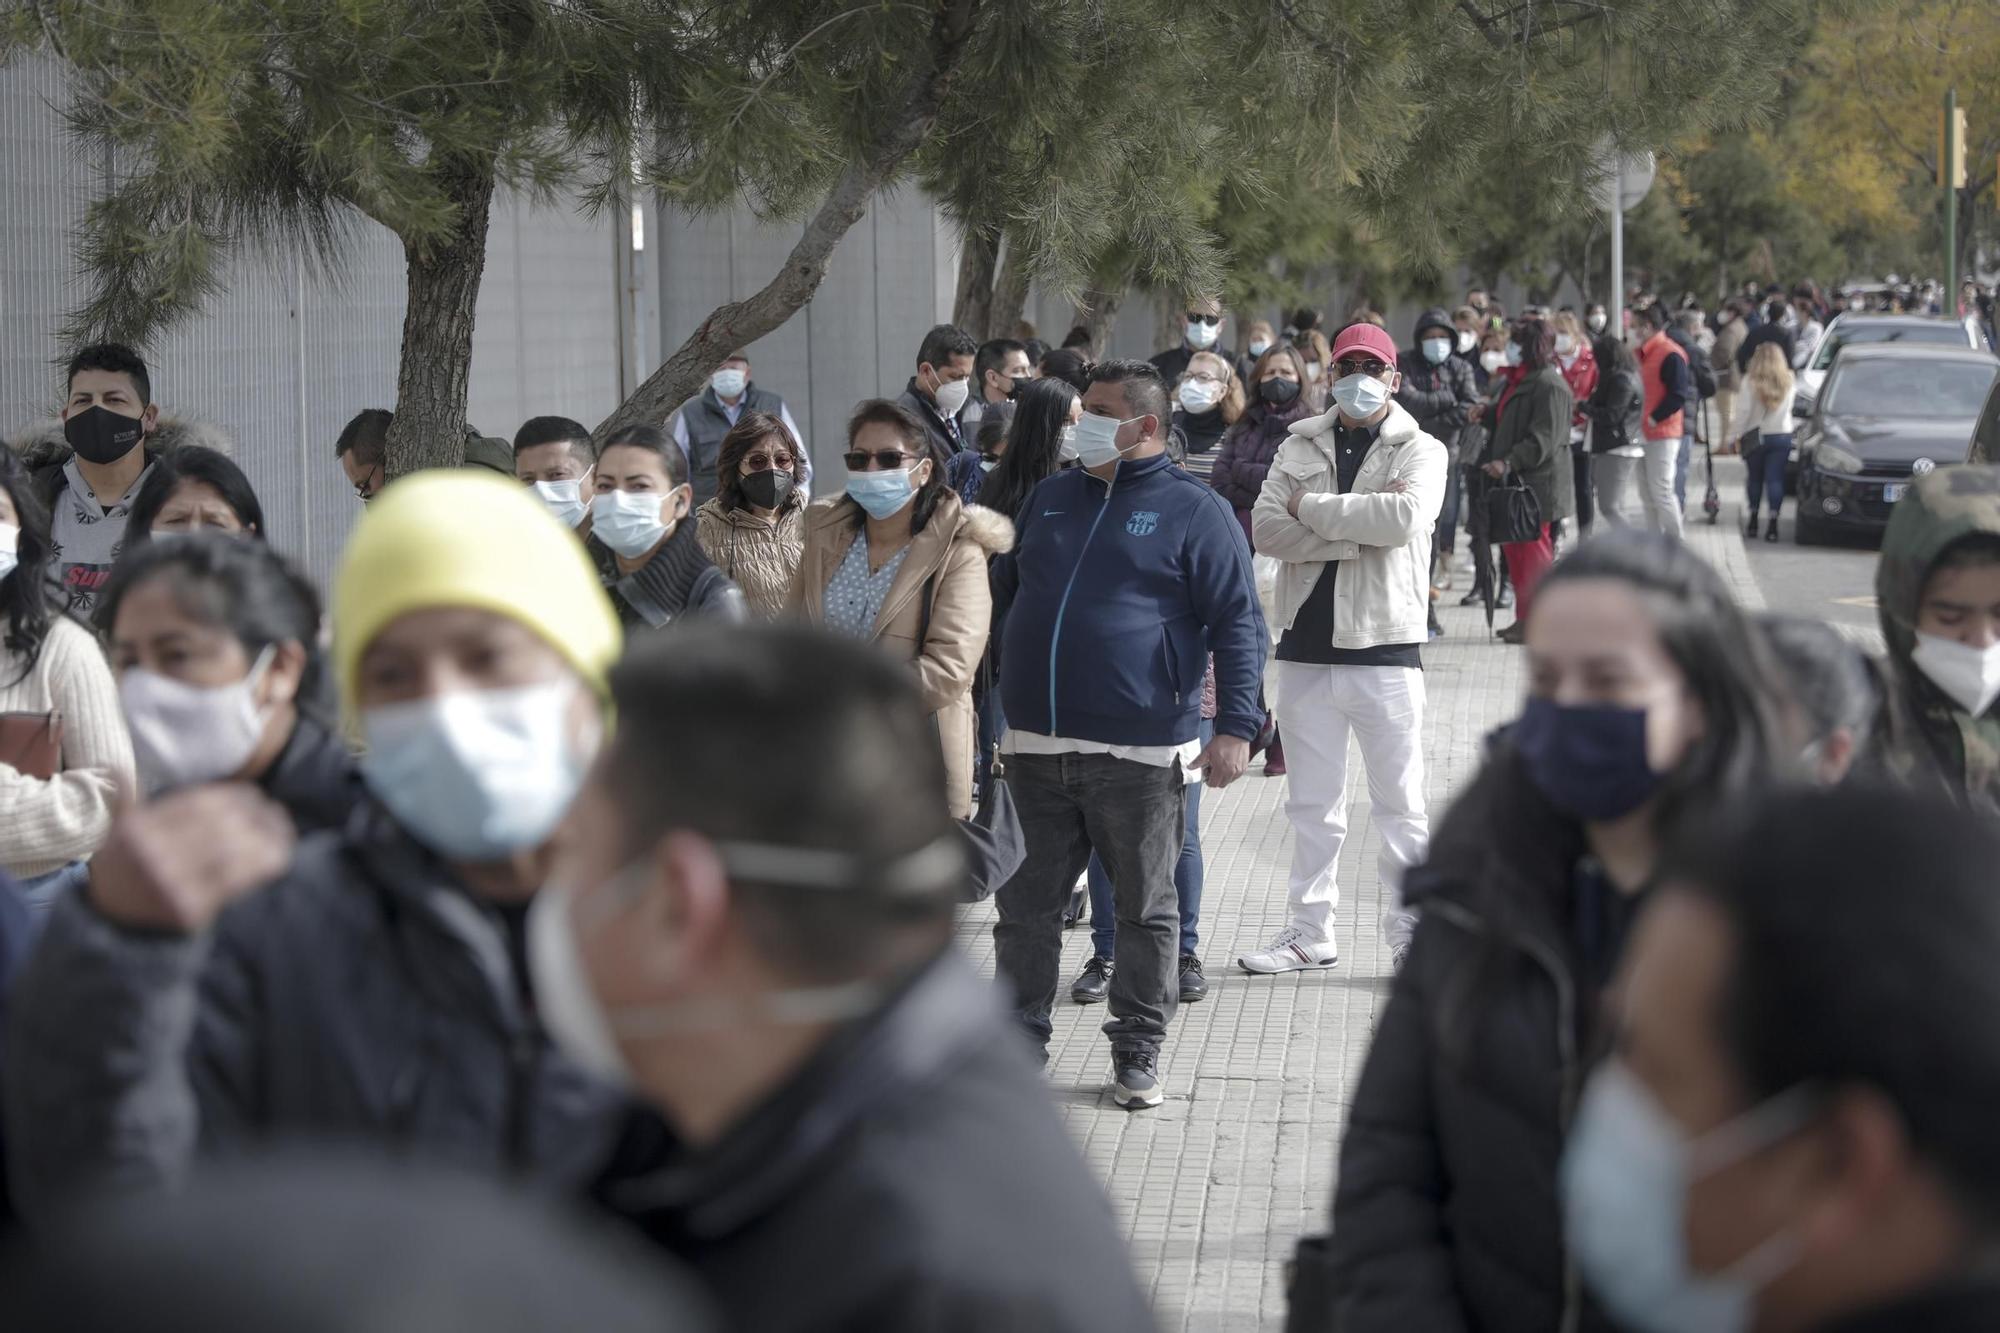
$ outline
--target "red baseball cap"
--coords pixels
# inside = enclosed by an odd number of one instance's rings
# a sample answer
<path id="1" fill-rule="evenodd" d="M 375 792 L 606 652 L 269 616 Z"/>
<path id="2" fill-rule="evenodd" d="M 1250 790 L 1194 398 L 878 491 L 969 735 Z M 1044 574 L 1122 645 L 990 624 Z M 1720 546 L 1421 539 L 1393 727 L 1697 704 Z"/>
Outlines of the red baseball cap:
<path id="1" fill-rule="evenodd" d="M 1394 368 L 1398 361 L 1398 350 L 1394 341 L 1384 328 L 1362 320 L 1348 326 L 1339 333 L 1333 346 L 1331 357 L 1335 364 L 1354 351 L 1369 353 Z"/>

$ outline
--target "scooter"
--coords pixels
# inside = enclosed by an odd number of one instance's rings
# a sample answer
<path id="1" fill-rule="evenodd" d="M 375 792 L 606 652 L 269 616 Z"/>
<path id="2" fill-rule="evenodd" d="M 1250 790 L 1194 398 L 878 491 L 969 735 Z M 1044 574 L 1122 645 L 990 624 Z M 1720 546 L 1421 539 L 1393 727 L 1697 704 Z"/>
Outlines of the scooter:
<path id="1" fill-rule="evenodd" d="M 1700 405 L 1696 418 L 1698 434 L 1703 444 L 1706 476 L 1706 491 L 1703 502 L 1703 510 L 1711 526 L 1718 523 L 1721 504 L 1713 469 L 1712 433 L 1708 428 L 1709 403 L 1705 400 Z"/>

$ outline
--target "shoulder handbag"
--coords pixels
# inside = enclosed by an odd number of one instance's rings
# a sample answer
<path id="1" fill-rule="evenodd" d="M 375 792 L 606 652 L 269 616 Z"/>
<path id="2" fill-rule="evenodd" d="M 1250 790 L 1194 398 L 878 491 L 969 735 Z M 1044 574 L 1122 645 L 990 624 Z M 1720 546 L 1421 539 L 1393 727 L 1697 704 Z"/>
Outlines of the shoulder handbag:
<path id="1" fill-rule="evenodd" d="M 1541 533 L 1543 520 L 1539 499 L 1533 489 L 1517 475 L 1511 472 L 1491 485 L 1484 498 L 1487 527 L 1486 538 L 1491 542 L 1503 545 L 1537 540 Z"/>
<path id="2" fill-rule="evenodd" d="M 986 900 L 1018 871 L 1026 859 L 1025 836 L 1005 776 L 1005 767 L 997 741 L 990 749 L 987 778 L 971 818 L 958 821 L 969 865 L 960 896 L 962 904 Z M 936 574 L 926 580 L 922 595 L 917 651 L 920 657 L 928 636 Z M 990 653 L 982 656 L 979 677 L 980 689 L 990 691 L 993 685 Z M 933 728 L 942 747 L 941 725 L 932 713 Z"/>
<path id="3" fill-rule="evenodd" d="M 63 735 L 63 720 L 59 711 L 45 713 L 23 712 L 0 713 L 0 763 L 13 768 L 23 776 L 47 781 L 61 772 L 61 743 Z"/>

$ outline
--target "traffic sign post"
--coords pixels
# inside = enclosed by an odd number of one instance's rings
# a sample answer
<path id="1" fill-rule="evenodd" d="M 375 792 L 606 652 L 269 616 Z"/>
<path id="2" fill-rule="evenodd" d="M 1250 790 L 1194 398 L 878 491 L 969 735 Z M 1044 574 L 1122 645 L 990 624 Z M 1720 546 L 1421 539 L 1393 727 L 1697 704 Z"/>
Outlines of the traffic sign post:
<path id="1" fill-rule="evenodd" d="M 1965 139 L 1965 111 L 1957 105 L 1955 87 L 1945 93 L 1940 125 L 1937 181 L 1943 190 L 1944 285 L 1943 312 L 1956 316 L 1958 293 L 1956 239 L 1956 215 L 1957 193 L 1966 184 Z"/>
<path id="2" fill-rule="evenodd" d="M 1637 154 L 1618 155 L 1607 140 L 1598 149 L 1600 173 L 1596 199 L 1609 215 L 1611 276 L 1611 294 L 1606 306 L 1608 320 L 1613 321 L 1620 337 L 1625 337 L 1623 318 L 1624 299 L 1623 290 L 1623 214 L 1642 200 L 1650 190 L 1656 171 L 1656 159 L 1650 151 Z"/>

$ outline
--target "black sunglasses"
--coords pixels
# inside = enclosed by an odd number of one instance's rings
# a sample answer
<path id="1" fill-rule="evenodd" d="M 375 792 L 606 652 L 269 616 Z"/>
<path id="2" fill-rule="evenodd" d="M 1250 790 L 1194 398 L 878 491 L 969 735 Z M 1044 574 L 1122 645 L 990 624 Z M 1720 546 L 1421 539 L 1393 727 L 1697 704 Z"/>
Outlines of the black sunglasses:
<path id="1" fill-rule="evenodd" d="M 1335 369 L 1342 376 L 1360 373 L 1377 376 L 1396 368 L 1378 359 L 1359 361 L 1348 359 L 1343 359 L 1335 363 Z"/>
<path id="2" fill-rule="evenodd" d="M 1213 326 L 1219 325 L 1222 317 L 1219 315 L 1201 314 L 1194 312 L 1188 312 L 1187 317 L 1188 322 L 1197 322 Z"/>
<path id="3" fill-rule="evenodd" d="M 892 449 L 873 451 L 853 450 L 842 456 L 846 467 L 851 472 L 869 471 L 872 460 L 877 470 L 899 470 L 907 468 L 922 460 L 919 456 Z"/>

